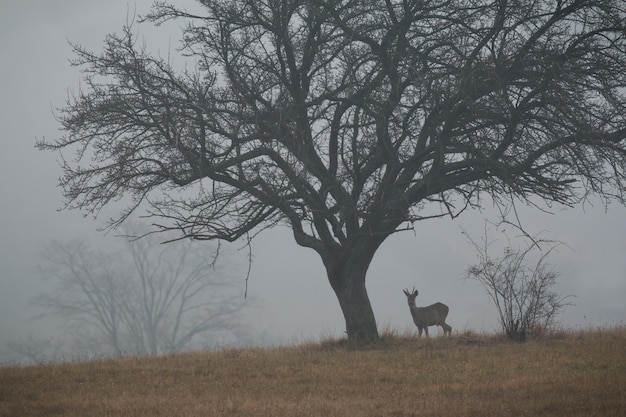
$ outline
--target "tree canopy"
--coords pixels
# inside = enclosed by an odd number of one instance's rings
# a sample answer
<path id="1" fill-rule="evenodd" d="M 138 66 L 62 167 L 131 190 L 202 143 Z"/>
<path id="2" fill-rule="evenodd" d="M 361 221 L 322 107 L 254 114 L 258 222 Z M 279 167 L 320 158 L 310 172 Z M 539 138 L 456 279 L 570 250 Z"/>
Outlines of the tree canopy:
<path id="1" fill-rule="evenodd" d="M 291 227 L 296 242 L 319 253 L 343 311 L 349 338 L 377 337 L 376 324 L 365 289 L 365 274 L 375 252 L 388 236 L 432 216 L 455 216 L 482 203 L 485 194 L 497 201 L 534 200 L 572 205 L 592 194 L 624 203 L 626 171 L 626 8 L 621 0 L 433 0 L 306 0 L 201 0 L 201 13 L 192 13 L 159 1 L 141 21 L 159 24 L 174 19 L 183 20 L 181 51 L 189 60 L 182 70 L 138 44 L 132 26 L 107 37 L 101 54 L 74 45 L 75 62 L 85 73 L 84 87 L 57 114 L 66 134 L 54 141 L 39 141 L 40 148 L 78 151 L 73 159 L 64 159 L 61 183 L 69 207 L 95 211 L 123 196 L 133 196 L 132 204 L 111 223 L 117 224 L 144 202 L 160 228 L 180 230 L 185 238 L 234 240 L 281 223 Z"/>

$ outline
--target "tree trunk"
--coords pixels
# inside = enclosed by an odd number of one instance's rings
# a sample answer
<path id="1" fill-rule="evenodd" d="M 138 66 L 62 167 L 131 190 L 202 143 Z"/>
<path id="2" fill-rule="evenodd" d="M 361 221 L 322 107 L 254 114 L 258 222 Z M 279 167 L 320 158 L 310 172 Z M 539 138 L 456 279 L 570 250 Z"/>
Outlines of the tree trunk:
<path id="1" fill-rule="evenodd" d="M 367 271 L 375 251 L 368 251 L 364 245 L 358 245 L 324 260 L 330 283 L 338 299 L 346 324 L 346 332 L 349 339 L 364 342 L 378 339 L 377 325 L 365 285 Z"/>

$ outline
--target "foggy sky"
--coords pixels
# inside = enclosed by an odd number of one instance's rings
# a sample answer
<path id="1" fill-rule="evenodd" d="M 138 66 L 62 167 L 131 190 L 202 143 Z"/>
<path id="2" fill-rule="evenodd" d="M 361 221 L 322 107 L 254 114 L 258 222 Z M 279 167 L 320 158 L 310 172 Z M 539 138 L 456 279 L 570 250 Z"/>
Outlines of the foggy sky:
<path id="1" fill-rule="evenodd" d="M 3 147 L 0 153 L 0 348 L 14 337 L 40 330 L 30 319 L 28 300 L 42 288 L 41 274 L 36 269 L 41 245 L 52 239 L 89 238 L 95 245 L 111 239 L 96 231 L 105 219 L 95 221 L 77 212 L 58 211 L 63 203 L 57 180 L 61 173 L 56 154 L 34 150 L 35 139 L 59 137 L 59 125 L 53 117 L 53 108 L 64 106 L 68 88 L 78 91 L 80 73 L 69 65 L 71 52 L 68 40 L 99 52 L 106 34 L 120 30 L 136 8 L 138 15 L 146 12 L 152 1 L 32 0 L 4 2 L 0 20 L 0 130 Z M 418 306 L 440 301 L 450 305 L 449 322 L 455 330 L 496 330 L 496 312 L 484 292 L 476 283 L 463 280 L 466 268 L 475 258 L 473 250 L 461 233 L 461 226 L 478 239 L 483 229 L 483 218 L 494 216 L 494 210 L 487 208 L 483 213 L 467 212 L 456 220 L 445 219 L 429 220 L 416 224 L 415 231 L 394 235 L 382 246 L 368 273 L 368 289 L 380 329 L 415 330 L 401 289 L 416 286 L 420 291 Z M 579 327 L 623 325 L 626 311 L 626 209 L 614 203 L 606 210 L 597 200 L 573 209 L 551 207 L 553 214 L 541 213 L 537 209 L 521 208 L 520 215 L 524 226 L 531 233 L 545 232 L 542 236 L 566 242 L 572 249 L 560 248 L 549 260 L 561 274 L 558 286 L 559 293 L 576 295 L 562 317 L 563 326 Z M 254 262 L 248 292 L 261 300 L 262 308 L 249 319 L 256 330 L 284 343 L 342 335 L 344 323 L 337 301 L 327 281 L 321 261 L 312 250 L 297 247 L 288 229 L 277 229 L 262 234 L 253 245 Z M 139 29 L 150 49 L 166 50 L 177 46 L 180 32 L 169 26 L 154 30 L 144 23 Z"/>

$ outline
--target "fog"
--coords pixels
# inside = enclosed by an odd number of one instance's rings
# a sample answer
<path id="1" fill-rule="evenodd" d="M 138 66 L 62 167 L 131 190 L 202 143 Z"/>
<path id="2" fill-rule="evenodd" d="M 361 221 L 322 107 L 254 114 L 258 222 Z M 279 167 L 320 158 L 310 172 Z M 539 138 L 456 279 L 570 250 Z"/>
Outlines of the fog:
<path id="1" fill-rule="evenodd" d="M 69 87 L 77 92 L 81 74 L 70 66 L 71 50 L 68 41 L 99 51 L 106 33 L 118 31 L 135 13 L 145 13 L 152 1 L 128 2 L 124 1 L 66 0 L 53 1 L 6 2 L 0 15 L 1 140 L 4 146 L 0 156 L 0 349 L 8 342 L 32 334 L 48 334 L 54 326 L 33 319 L 32 298 L 47 287 L 37 267 L 42 245 L 51 240 L 87 239 L 95 245 L 112 246 L 115 238 L 97 231 L 106 219 L 106 212 L 98 219 L 80 212 L 61 210 L 63 202 L 57 183 L 61 172 L 55 154 L 34 149 L 35 139 L 53 139 L 61 135 L 52 110 L 64 105 Z M 476 282 L 464 280 L 466 268 L 475 260 L 475 253 L 463 234 L 462 229 L 480 239 L 485 218 L 494 220 L 496 212 L 491 206 L 480 212 L 467 212 L 455 220 L 445 218 L 417 223 L 414 230 L 400 233 L 389 238 L 381 248 L 369 270 L 367 286 L 380 329 L 415 330 L 401 289 L 416 286 L 420 291 L 418 306 L 440 301 L 450 305 L 449 323 L 455 332 L 467 330 L 493 331 L 497 329 L 496 310 Z M 561 273 L 557 289 L 562 294 L 573 294 L 572 304 L 561 316 L 561 325 L 570 328 L 623 325 L 626 311 L 626 208 L 616 204 L 605 207 L 596 199 L 575 208 L 552 207 L 543 212 L 535 208 L 519 207 L 519 217 L 527 232 L 566 242 L 569 247 L 560 247 L 548 261 Z M 309 249 L 297 247 L 288 228 L 278 228 L 262 233 L 252 244 L 253 261 L 247 293 L 259 300 L 259 307 L 247 319 L 262 343 L 294 343 L 343 334 L 344 321 L 319 257 Z M 145 24 L 139 26 L 142 42 L 165 51 L 178 45 L 179 33 L 174 25 L 167 25 L 155 31 Z M 236 258 L 247 269 L 247 253 L 244 247 Z M 233 250 L 241 248 L 243 243 L 233 244 Z"/>

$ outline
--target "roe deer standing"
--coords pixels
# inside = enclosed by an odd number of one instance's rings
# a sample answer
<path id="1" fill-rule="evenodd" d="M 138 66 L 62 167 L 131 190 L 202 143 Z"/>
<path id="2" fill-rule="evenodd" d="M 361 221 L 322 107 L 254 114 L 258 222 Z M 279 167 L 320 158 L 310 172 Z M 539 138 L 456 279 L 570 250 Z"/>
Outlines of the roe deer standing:
<path id="1" fill-rule="evenodd" d="M 448 305 L 438 302 L 426 307 L 416 307 L 415 300 L 418 294 L 417 290 L 413 287 L 413 292 L 409 292 L 408 289 L 402 290 L 407 297 L 408 303 L 413 320 L 418 329 L 419 335 L 421 337 L 423 329 L 427 337 L 429 336 L 427 327 L 437 325 L 443 327 L 444 335 L 451 334 L 452 327 L 445 323 L 445 321 L 449 311 Z"/>

